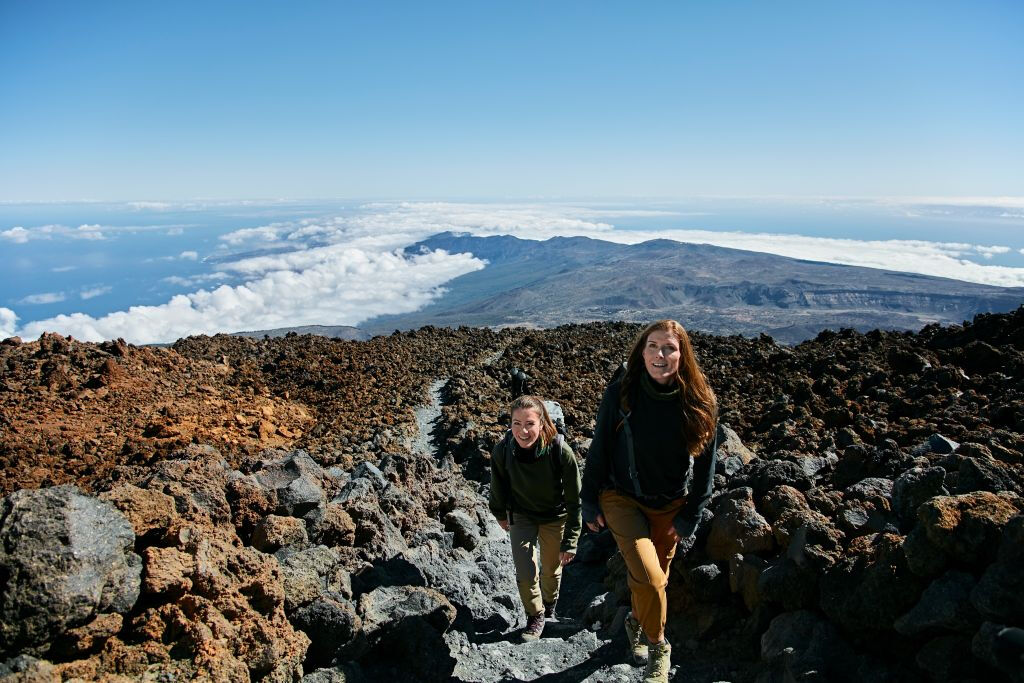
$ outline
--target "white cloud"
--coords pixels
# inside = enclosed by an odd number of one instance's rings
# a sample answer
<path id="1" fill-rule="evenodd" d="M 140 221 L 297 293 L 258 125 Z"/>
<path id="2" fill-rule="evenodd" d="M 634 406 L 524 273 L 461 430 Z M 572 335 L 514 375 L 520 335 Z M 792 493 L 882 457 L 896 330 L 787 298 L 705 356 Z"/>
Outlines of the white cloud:
<path id="1" fill-rule="evenodd" d="M 802 259 L 926 274 L 997 286 L 1024 286 L 1024 268 L 979 264 L 969 259 L 978 256 L 989 259 L 1006 247 L 910 240 L 862 240 L 768 233 L 724 232 L 705 230 L 617 230 L 612 223 L 615 218 L 677 216 L 678 212 L 609 207 L 583 207 L 564 204 L 476 204 L 433 202 L 384 202 L 364 205 L 360 214 L 282 223 L 231 233 L 230 243 L 237 248 L 251 240 L 289 242 L 298 246 L 307 242 L 335 244 L 366 249 L 390 250 L 403 247 L 442 231 L 465 232 L 480 236 L 511 234 L 521 238 L 542 240 L 557 236 L 582 236 L 629 244 L 655 239 L 667 239 L 755 251 Z M 297 268 L 315 257 L 298 252 L 245 259 L 227 267 L 251 275 L 283 267 Z M 932 201 L 958 206 L 989 206 L 999 201 L 1008 206 L 1024 202 L 1023 198 L 915 198 L 892 200 L 891 204 Z M 886 203 L 891 200 L 822 199 L 830 203 Z"/>
<path id="2" fill-rule="evenodd" d="M 181 252 L 178 258 L 183 260 L 187 260 L 196 261 L 198 258 L 198 253 L 195 251 L 190 250 Z"/>
<path id="3" fill-rule="evenodd" d="M 271 225 L 254 228 L 241 229 L 222 235 L 219 239 L 232 246 L 254 241 L 265 242 L 273 242 L 278 240 L 281 232 L 288 229 L 286 224 L 273 224 Z"/>
<path id="4" fill-rule="evenodd" d="M 18 303 L 34 305 L 39 304 L 49 304 L 61 302 L 66 299 L 66 295 L 62 292 L 48 292 L 44 293 L 41 293 L 29 295 L 21 299 Z"/>
<path id="5" fill-rule="evenodd" d="M 105 237 L 102 231 L 102 226 L 95 224 L 92 225 L 84 224 L 79 226 L 75 232 L 70 234 L 75 239 L 98 240 L 103 240 Z"/>
<path id="6" fill-rule="evenodd" d="M 166 233 L 169 236 L 178 236 L 184 234 L 184 229 L 180 227 L 173 227 L 168 229 Z"/>
<path id="7" fill-rule="evenodd" d="M 1004 246 L 979 246 L 974 246 L 974 250 L 981 254 L 983 258 L 990 259 L 997 254 L 1004 254 L 1011 251 L 1010 247 Z"/>
<path id="8" fill-rule="evenodd" d="M 184 287 L 191 287 L 209 282 L 218 282 L 226 280 L 232 277 L 227 273 L 219 271 L 206 274 L 199 274 L 187 277 L 177 276 L 169 276 L 161 279 L 162 281 L 174 285 Z"/>
<path id="9" fill-rule="evenodd" d="M 21 244 L 29 242 L 30 236 L 29 231 L 19 225 L 10 229 L 0 232 L 0 237 L 8 240 L 14 243 Z"/>
<path id="10" fill-rule="evenodd" d="M 0 339 L 4 339 L 15 335 L 15 330 L 18 317 L 12 310 L 4 307 L 0 307 Z"/>
<path id="11" fill-rule="evenodd" d="M 324 250 L 320 261 L 301 271 L 275 270 L 242 285 L 220 287 L 177 296 L 161 306 L 136 306 L 98 318 L 80 313 L 59 316 L 26 324 L 19 333 L 26 338 L 34 338 L 45 331 L 56 331 L 89 341 L 122 337 L 136 343 L 169 341 L 185 335 L 226 331 L 274 328 L 316 323 L 323 324 L 354 325 L 378 314 L 412 312 L 443 293 L 442 284 L 462 274 L 483 268 L 485 263 L 467 254 L 451 254 L 439 251 L 409 257 L 397 252 L 377 252 L 347 248 Z"/>
<path id="12" fill-rule="evenodd" d="M 76 270 L 79 266 L 67 266 L 62 266 L 50 268 L 51 272 L 58 273 L 68 272 Z"/>
<path id="13" fill-rule="evenodd" d="M 80 299 L 86 300 L 94 298 L 108 293 L 113 290 L 111 286 L 99 286 L 96 287 L 85 289 L 80 292 Z"/>

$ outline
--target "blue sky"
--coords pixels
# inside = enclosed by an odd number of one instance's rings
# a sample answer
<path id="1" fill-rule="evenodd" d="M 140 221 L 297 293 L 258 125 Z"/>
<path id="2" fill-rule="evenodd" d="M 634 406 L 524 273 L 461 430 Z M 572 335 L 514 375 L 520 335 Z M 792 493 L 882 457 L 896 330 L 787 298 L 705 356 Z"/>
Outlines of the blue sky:
<path id="1" fill-rule="evenodd" d="M 377 314 L 413 310 L 442 295 L 447 281 L 487 265 L 469 254 L 405 254 L 402 248 L 444 229 L 535 238 L 575 234 L 626 242 L 662 237 L 841 263 L 918 272 L 1001 286 L 1024 286 L 1024 1 L 959 2 L 515 2 L 69 2 L 0 0 L 0 337 L 52 330 L 90 340 L 168 341 L 190 334 L 314 324 L 356 324 Z"/>
<path id="2" fill-rule="evenodd" d="M 61 2 L 2 0 L 0 9 L 0 201 L 27 201 L 276 197 L 493 199 L 732 196 L 1022 196 L 1024 186 L 1024 2 L 721 2 L 623 3 Z"/>

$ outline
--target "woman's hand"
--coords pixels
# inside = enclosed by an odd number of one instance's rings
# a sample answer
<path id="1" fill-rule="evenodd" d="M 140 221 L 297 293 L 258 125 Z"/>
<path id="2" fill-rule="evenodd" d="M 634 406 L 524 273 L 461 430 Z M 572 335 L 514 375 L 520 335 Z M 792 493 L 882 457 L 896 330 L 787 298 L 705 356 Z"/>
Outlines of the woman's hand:
<path id="1" fill-rule="evenodd" d="M 593 532 L 597 532 L 606 525 L 603 515 L 599 513 L 596 518 L 595 523 L 587 522 L 587 527 Z"/>
<path id="2" fill-rule="evenodd" d="M 670 525 L 667 534 L 672 540 L 672 544 L 678 544 L 681 539 L 679 535 L 676 531 L 674 527 Z"/>
<path id="3" fill-rule="evenodd" d="M 575 556 L 575 552 L 560 552 L 560 566 L 564 567 L 566 565 L 573 561 Z"/>
<path id="4" fill-rule="evenodd" d="M 507 519 L 499 519 L 498 522 L 499 525 L 503 530 L 508 531 L 509 527 L 509 523 L 508 523 Z"/>

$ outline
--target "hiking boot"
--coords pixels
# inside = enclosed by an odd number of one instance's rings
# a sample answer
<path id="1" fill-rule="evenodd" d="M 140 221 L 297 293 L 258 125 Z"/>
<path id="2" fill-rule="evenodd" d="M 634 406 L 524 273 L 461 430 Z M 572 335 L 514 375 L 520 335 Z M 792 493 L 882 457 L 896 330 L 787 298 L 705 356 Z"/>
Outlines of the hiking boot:
<path id="1" fill-rule="evenodd" d="M 645 664 L 648 659 L 648 641 L 638 622 L 630 611 L 624 623 L 629 648 L 636 664 Z"/>
<path id="2" fill-rule="evenodd" d="M 544 606 L 544 616 L 546 620 L 557 621 L 556 609 L 554 603 L 549 604 L 545 603 Z"/>
<path id="3" fill-rule="evenodd" d="M 539 639 L 543 631 L 545 622 L 544 613 L 536 615 L 528 616 L 527 620 L 527 624 L 521 635 L 522 641 L 533 641 Z"/>
<path id="4" fill-rule="evenodd" d="M 666 638 L 660 643 L 650 644 L 648 661 L 644 673 L 643 683 L 668 683 L 668 677 L 671 666 L 671 647 Z"/>

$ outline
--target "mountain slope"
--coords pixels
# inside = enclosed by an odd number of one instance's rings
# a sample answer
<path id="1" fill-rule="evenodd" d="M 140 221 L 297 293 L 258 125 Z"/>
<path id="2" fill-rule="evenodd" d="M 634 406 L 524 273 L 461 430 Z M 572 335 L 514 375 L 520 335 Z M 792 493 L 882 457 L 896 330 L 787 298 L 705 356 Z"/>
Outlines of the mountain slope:
<path id="1" fill-rule="evenodd" d="M 430 324 L 442 326 L 499 326 L 523 324 L 542 327 L 597 320 L 647 321 L 665 317 L 675 318 L 692 328 L 718 334 L 757 334 L 765 331 L 783 342 L 799 342 L 826 328 L 883 329 L 917 329 L 930 322 L 957 323 L 979 313 L 1013 311 L 1024 299 L 1024 288 L 1002 288 L 921 275 L 793 259 L 769 254 L 663 240 L 625 245 L 578 237 L 533 241 L 508 236 L 478 237 L 444 232 L 409 248 L 469 252 L 489 262 L 485 269 L 459 277 L 446 285 L 447 291 L 439 300 L 415 313 L 377 317 L 359 327 L 375 335 Z"/>

